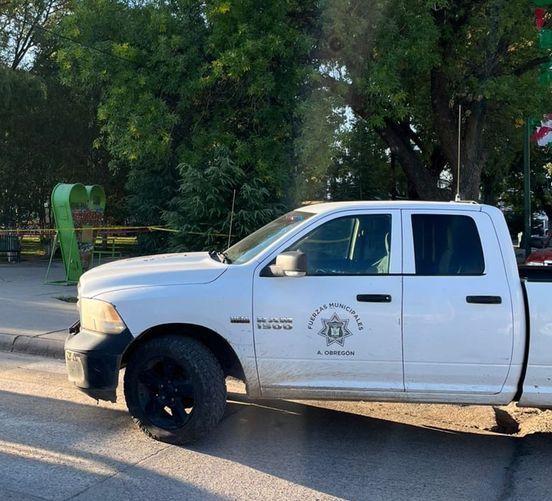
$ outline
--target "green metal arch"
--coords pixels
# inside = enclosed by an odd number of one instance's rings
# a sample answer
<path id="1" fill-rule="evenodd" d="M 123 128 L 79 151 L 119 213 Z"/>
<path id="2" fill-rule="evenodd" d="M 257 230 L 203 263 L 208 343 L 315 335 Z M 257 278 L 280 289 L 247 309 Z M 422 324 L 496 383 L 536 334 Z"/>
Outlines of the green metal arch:
<path id="1" fill-rule="evenodd" d="M 105 192 L 101 186 L 95 185 L 86 186 L 80 183 L 71 184 L 59 183 L 54 188 L 51 195 L 51 205 L 64 265 L 66 282 L 77 282 L 88 264 L 83 261 L 83 243 L 87 242 L 91 253 L 96 229 L 103 219 L 106 200 Z M 90 230 L 81 230 L 89 226 Z"/>

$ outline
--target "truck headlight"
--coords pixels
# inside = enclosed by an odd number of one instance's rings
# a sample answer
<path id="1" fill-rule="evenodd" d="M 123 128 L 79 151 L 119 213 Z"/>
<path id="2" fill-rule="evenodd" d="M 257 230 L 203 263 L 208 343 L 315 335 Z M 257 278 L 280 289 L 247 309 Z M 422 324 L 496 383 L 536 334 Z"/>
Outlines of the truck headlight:
<path id="1" fill-rule="evenodd" d="M 79 303 L 80 317 L 81 327 L 84 329 L 107 334 L 119 334 L 125 330 L 126 326 L 116 310 L 112 304 L 100 300 L 92 299 L 80 298 Z"/>

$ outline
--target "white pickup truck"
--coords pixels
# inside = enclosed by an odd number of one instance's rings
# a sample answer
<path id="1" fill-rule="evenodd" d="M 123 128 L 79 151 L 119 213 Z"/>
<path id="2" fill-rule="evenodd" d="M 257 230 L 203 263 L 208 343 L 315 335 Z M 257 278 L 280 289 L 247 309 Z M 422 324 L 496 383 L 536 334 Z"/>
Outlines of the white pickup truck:
<path id="1" fill-rule="evenodd" d="M 552 407 L 552 288 L 545 269 L 532 268 L 519 272 L 505 220 L 498 208 L 470 203 L 346 202 L 306 206 L 280 217 L 222 253 L 210 252 L 162 255 L 123 260 L 98 267 L 82 275 L 79 286 L 80 322 L 72 327 L 65 349 L 69 379 L 92 398 L 115 401 L 119 370 L 125 366 L 124 391 L 129 412 L 141 429 L 151 437 L 173 443 L 186 443 L 207 434 L 223 416 L 226 400 L 226 375 L 243 380 L 251 398 L 339 399 L 503 405 L 516 400 L 520 406 Z"/>

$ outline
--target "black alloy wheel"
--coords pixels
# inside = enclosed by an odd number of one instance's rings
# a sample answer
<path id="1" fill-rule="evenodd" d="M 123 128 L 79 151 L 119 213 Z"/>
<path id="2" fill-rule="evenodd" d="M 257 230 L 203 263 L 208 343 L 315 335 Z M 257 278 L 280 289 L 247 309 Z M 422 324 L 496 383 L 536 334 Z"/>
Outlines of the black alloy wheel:
<path id="1" fill-rule="evenodd" d="M 194 390 L 193 383 L 183 367 L 176 361 L 169 357 L 153 358 L 139 373 L 138 378 L 139 384 L 138 393 L 140 405 L 152 424 L 168 430 L 181 428 L 190 419 L 194 404 Z"/>
<path id="2" fill-rule="evenodd" d="M 145 434 L 157 440 L 175 444 L 183 444 L 195 441 L 205 436 L 218 424 L 224 413 L 226 402 L 226 387 L 224 373 L 218 360 L 208 348 L 197 340 L 181 335 L 169 335 L 150 339 L 138 346 L 128 360 L 124 380 L 124 390 L 127 406 L 134 421 Z"/>

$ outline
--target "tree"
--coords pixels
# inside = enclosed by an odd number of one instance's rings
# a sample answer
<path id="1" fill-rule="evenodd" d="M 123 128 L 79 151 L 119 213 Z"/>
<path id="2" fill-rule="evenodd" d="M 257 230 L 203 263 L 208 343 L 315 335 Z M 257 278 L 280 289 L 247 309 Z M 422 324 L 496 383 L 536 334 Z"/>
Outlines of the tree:
<path id="1" fill-rule="evenodd" d="M 95 117 L 97 100 L 94 95 L 75 91 L 59 83 L 57 66 L 53 62 L 52 56 L 59 47 L 59 38 L 54 32 L 60 21 L 68 13 L 69 2 L 65 0 L 35 0 L 28 2 L 9 0 L 0 3 L 0 141 L 0 183 L 2 194 L 0 205 L 0 224 L 5 226 L 45 224 L 45 205 L 55 184 L 62 182 L 98 183 L 104 185 L 109 194 L 108 212 L 114 214 L 120 194 L 118 187 L 120 179 L 107 176 L 107 158 L 103 150 L 93 147 L 93 142 L 98 133 Z"/>
<path id="2" fill-rule="evenodd" d="M 0 62 L 13 70 L 23 67 L 28 68 L 32 67 L 34 56 L 33 52 L 40 49 L 41 44 L 49 30 L 55 27 L 59 21 L 67 12 L 69 0 L 33 0 L 29 1 L 17 0 L 5 0 L 0 3 Z"/>
<path id="3" fill-rule="evenodd" d="M 190 141 L 181 148 L 181 158 L 186 167 L 187 176 L 181 176 L 181 193 L 190 189 L 191 171 L 203 172 L 209 159 L 220 157 L 220 151 L 225 151 L 223 158 L 236 168 L 237 192 L 234 232 L 235 238 L 243 237 L 293 204 L 293 173 L 296 156 L 294 143 L 297 112 L 304 81 L 310 72 L 309 57 L 313 42 L 310 34 L 316 18 L 314 2 L 291 1 L 284 4 L 277 1 L 265 2 L 261 5 L 252 0 L 231 3 L 219 1 L 208 4 L 207 17 L 209 28 L 207 42 L 211 59 L 204 67 L 202 77 L 202 93 L 209 98 L 203 101 L 203 117 Z M 215 206 L 209 205 L 212 214 L 222 210 L 226 215 L 232 203 L 232 190 L 224 190 L 222 186 Z M 173 213 L 168 213 L 168 221 L 173 225 L 177 223 Z"/>
<path id="4" fill-rule="evenodd" d="M 104 152 L 93 147 L 93 142 L 98 132 L 94 120 L 94 101 L 85 95 L 78 96 L 51 77 L 34 75 L 22 70 L 14 70 L 0 67 L 0 185 L 2 193 L 0 205 L 0 225 L 11 226 L 21 226 L 39 223 L 44 224 L 46 216 L 44 203 L 48 201 L 53 187 L 60 182 L 77 182 L 103 184 L 110 196 L 108 210 L 112 211 L 118 192 L 117 184 L 121 180 L 108 176 L 107 161 Z"/>
<path id="5" fill-rule="evenodd" d="M 298 169 L 301 175 L 297 175 L 296 202 L 320 200 L 349 200 L 405 198 L 407 189 L 404 176 L 398 167 L 394 157 L 388 150 L 386 145 L 365 120 L 352 117 L 339 97 L 321 92 L 316 91 L 301 105 L 302 119 L 302 131 L 296 142 L 298 157 Z"/>
<path id="6" fill-rule="evenodd" d="M 492 150 L 508 139 L 504 134 L 497 137 L 495 128 L 508 120 L 512 126 L 516 118 L 542 110 L 550 100 L 550 92 L 539 88 L 536 76 L 537 66 L 550 59 L 550 52 L 539 50 L 536 43 L 536 32 L 532 26 L 531 2 L 527 0 L 430 1 L 424 0 L 393 0 L 367 3 L 359 0 L 328 0 L 325 5 L 325 29 L 318 50 L 319 88 L 340 96 L 356 115 L 367 122 L 396 156 L 415 194 L 424 199 L 451 199 L 450 190 L 439 189 L 438 180 L 447 172 L 456 186 L 457 130 L 458 104 L 464 109 L 462 124 L 462 170 L 459 189 L 465 198 L 478 200 L 482 174 Z"/>
<path id="7" fill-rule="evenodd" d="M 258 179 L 249 179 L 245 172 L 230 159 L 228 150 L 224 147 L 218 147 L 207 161 L 205 169 L 200 170 L 184 163 L 179 168 L 182 180 L 178 196 L 173 201 L 173 210 L 170 214 L 170 219 L 175 227 L 179 228 L 180 232 L 174 240 L 176 250 L 186 250 L 192 247 L 199 249 L 223 249 L 239 235 L 247 234 L 253 228 L 257 228 L 275 216 L 276 212 L 273 205 L 268 198 L 270 194 L 269 190 L 259 183 Z M 232 213 L 232 205 L 236 207 Z"/>
<path id="8" fill-rule="evenodd" d="M 261 3 L 245 0 L 240 2 L 179 0 L 171 2 L 157 1 L 129 4 L 122 1 L 77 1 L 74 13 L 63 21 L 63 35 L 68 43 L 56 54 L 66 82 L 73 86 L 96 91 L 102 96 L 97 115 L 101 123 L 101 142 L 112 156 L 111 169 L 127 172 L 130 209 L 139 223 L 156 224 L 166 222 L 179 229 L 187 221 L 197 221 L 193 203 L 182 199 L 205 188 L 203 175 L 214 181 L 221 150 L 228 165 L 236 166 L 237 179 L 243 180 L 236 201 L 236 236 L 242 236 L 268 220 L 289 200 L 292 166 L 294 160 L 293 131 L 295 112 L 309 64 L 308 54 L 312 46 L 308 31 L 316 12 L 312 2 L 290 1 L 283 4 L 276 0 Z M 204 215 L 226 214 L 232 203 L 233 183 L 230 189 L 221 188 L 217 195 L 203 200 Z M 176 246 L 202 247 L 206 240 L 187 238 L 183 233 L 173 241 Z M 201 225 L 208 234 L 222 225 L 210 215 Z M 251 218 L 252 200 L 264 201 Z"/>
<path id="9" fill-rule="evenodd" d="M 393 155 L 389 153 L 381 139 L 363 120 L 359 120 L 348 130 L 342 132 L 339 137 L 338 149 L 333 163 L 328 172 L 328 179 L 329 195 L 332 200 L 381 200 L 403 198 L 407 198 L 407 187 L 404 175 L 400 170 Z"/>
<path id="10" fill-rule="evenodd" d="M 76 2 L 73 13 L 64 19 L 61 29 L 64 45 L 56 54 L 56 60 L 61 69 L 63 81 L 70 87 L 98 95 L 97 118 L 101 128 L 94 144 L 109 151 L 111 171 L 123 177 L 128 195 L 126 199 L 130 223 L 145 225 L 158 225 L 163 223 L 162 218 L 177 190 L 178 148 L 191 136 L 193 119 L 198 116 L 198 81 L 204 58 L 205 25 L 200 4 L 189 1 L 169 2 L 141 2 L 133 5 L 126 2 L 97 0 Z M 145 251 L 157 251 L 166 246 L 166 235 L 147 236 L 142 243 Z"/>

